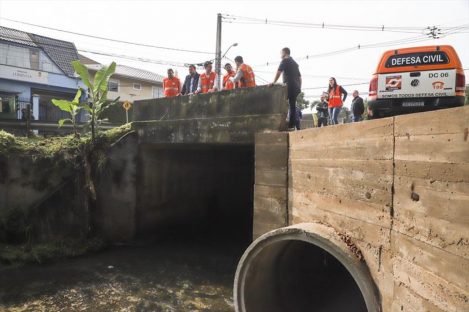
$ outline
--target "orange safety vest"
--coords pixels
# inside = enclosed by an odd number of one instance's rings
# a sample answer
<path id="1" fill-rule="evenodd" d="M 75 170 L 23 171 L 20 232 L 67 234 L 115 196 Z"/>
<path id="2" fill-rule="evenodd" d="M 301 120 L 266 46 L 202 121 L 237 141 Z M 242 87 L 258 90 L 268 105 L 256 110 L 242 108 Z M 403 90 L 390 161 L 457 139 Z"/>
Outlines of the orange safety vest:
<path id="1" fill-rule="evenodd" d="M 241 64 L 239 68 L 237 69 L 243 72 L 243 76 L 237 85 L 241 88 L 251 87 L 255 87 L 256 86 L 254 73 L 252 69 L 249 65 L 245 64 Z"/>
<path id="2" fill-rule="evenodd" d="M 341 90 L 341 88 L 338 84 L 335 89 L 336 90 L 331 90 L 329 94 L 329 98 L 328 107 L 331 108 L 335 107 L 339 107 L 343 106 L 342 95 L 340 88 Z"/>
<path id="3" fill-rule="evenodd" d="M 235 76 L 235 72 L 233 71 L 230 72 L 226 72 L 228 73 L 223 77 L 223 89 L 226 90 L 231 90 L 235 88 L 235 84 L 231 81 L 228 79 Z"/>
<path id="4" fill-rule="evenodd" d="M 168 77 L 163 80 L 164 97 L 172 97 L 177 96 L 180 92 L 180 82 L 178 78 L 177 77 L 169 78 Z"/>
<path id="5" fill-rule="evenodd" d="M 207 93 L 213 91 L 215 80 L 216 75 L 215 72 L 211 72 L 208 76 L 206 73 L 201 74 L 199 80 L 200 78 L 201 86 L 201 93 Z"/>

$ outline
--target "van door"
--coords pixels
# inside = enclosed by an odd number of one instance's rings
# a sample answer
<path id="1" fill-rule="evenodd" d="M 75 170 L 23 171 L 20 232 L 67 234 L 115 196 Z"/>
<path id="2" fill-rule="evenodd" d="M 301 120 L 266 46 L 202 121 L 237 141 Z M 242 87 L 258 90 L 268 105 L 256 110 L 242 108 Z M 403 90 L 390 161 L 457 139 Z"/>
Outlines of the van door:
<path id="1" fill-rule="evenodd" d="M 455 96 L 456 69 L 449 69 L 445 70 L 433 70 L 378 74 L 378 90 L 377 97 L 382 99 L 405 98 L 419 98 Z"/>

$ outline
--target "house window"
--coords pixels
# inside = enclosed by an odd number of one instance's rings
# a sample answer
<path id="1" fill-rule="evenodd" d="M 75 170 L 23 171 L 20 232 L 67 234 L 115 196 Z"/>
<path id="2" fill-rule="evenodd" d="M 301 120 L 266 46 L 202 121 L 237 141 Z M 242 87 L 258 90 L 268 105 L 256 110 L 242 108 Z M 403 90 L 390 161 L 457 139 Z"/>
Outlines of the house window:
<path id="1" fill-rule="evenodd" d="M 109 80 L 108 83 L 108 91 L 111 92 L 119 92 L 119 82 L 115 80 Z"/>
<path id="2" fill-rule="evenodd" d="M 140 90 L 142 89 L 142 85 L 139 83 L 133 83 L 133 89 L 136 90 Z"/>
<path id="3" fill-rule="evenodd" d="M 152 97 L 154 98 L 158 98 L 162 97 L 162 89 L 161 87 L 153 86 L 152 87 Z"/>
<path id="4" fill-rule="evenodd" d="M 61 74 L 63 73 L 50 59 L 46 53 L 38 49 L 34 48 L 29 48 L 6 44 L 0 43 L 0 64 L 18 67 L 49 72 L 54 73 Z"/>
<path id="5" fill-rule="evenodd" d="M 34 49 L 30 49 L 30 61 L 31 69 L 39 70 L 39 51 Z"/>

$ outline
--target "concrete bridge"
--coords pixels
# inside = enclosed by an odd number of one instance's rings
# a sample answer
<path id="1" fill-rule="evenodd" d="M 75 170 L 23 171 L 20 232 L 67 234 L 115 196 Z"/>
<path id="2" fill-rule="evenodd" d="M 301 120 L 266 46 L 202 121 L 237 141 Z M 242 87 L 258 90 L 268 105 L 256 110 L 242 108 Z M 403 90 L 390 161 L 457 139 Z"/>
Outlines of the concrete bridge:
<path id="1" fill-rule="evenodd" d="M 254 181 L 254 156 L 255 134 L 283 130 L 287 111 L 285 90 L 281 87 L 260 87 L 247 90 L 239 90 L 202 95 L 140 101 L 134 103 L 134 120 L 132 126 L 135 132 L 117 144 L 109 156 L 113 172 L 108 177 L 107 188 L 99 200 L 101 227 L 111 240 L 130 240 L 138 236 L 168 236 L 180 234 L 194 236 L 214 235 L 224 239 L 242 239 L 248 243 L 252 238 L 252 224 Z M 115 183 L 115 176 L 119 177 L 120 183 Z"/>
<path id="2" fill-rule="evenodd" d="M 232 239 L 255 240 L 246 251 L 239 264 L 235 282 L 234 295 L 236 310 L 245 312 L 308 311 L 313 307 L 326 311 L 469 311 L 469 170 L 469 107 L 451 109 L 290 133 L 278 131 L 284 127 L 286 112 L 285 89 L 277 88 L 260 88 L 200 96 L 137 102 L 134 127 L 138 134 L 111 157 L 116 169 L 126 159 L 134 161 L 130 176 L 136 176 L 135 188 L 123 183 L 109 190 L 115 200 L 106 199 L 102 204 L 105 223 L 113 239 L 130 239 L 142 233 L 216 236 L 228 241 Z"/>

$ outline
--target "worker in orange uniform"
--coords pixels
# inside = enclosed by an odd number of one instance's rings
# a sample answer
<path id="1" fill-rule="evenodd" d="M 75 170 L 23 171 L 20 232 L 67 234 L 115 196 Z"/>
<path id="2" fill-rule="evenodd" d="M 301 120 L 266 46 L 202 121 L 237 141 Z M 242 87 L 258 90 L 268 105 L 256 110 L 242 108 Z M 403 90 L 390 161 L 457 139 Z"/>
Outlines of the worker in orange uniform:
<path id="1" fill-rule="evenodd" d="M 197 94 L 200 93 L 206 93 L 213 92 L 217 91 L 216 82 L 217 78 L 217 74 L 216 73 L 212 71 L 212 62 L 208 61 L 204 63 L 205 73 L 201 74 L 199 78 L 198 87 L 195 93 Z"/>
<path id="2" fill-rule="evenodd" d="M 237 71 L 235 76 L 230 78 L 230 79 L 233 83 L 237 83 L 239 88 L 245 88 L 254 87 L 256 86 L 254 73 L 251 67 L 248 65 L 244 63 L 242 56 L 236 56 L 235 60 L 237 67 Z"/>
<path id="3" fill-rule="evenodd" d="M 332 125 L 338 124 L 338 117 L 345 101 L 347 97 L 347 92 L 342 86 L 338 85 L 336 80 L 333 76 L 329 80 L 329 85 L 328 89 L 329 99 L 328 104 L 330 120 Z"/>
<path id="4" fill-rule="evenodd" d="M 223 90 L 231 90 L 235 88 L 235 82 L 234 84 L 231 80 L 230 82 L 230 78 L 235 76 L 236 73 L 235 72 L 232 68 L 231 64 L 230 63 L 226 63 L 224 67 L 224 68 L 226 71 L 227 72 L 223 78 Z"/>
<path id="5" fill-rule="evenodd" d="M 174 72 L 171 68 L 167 70 L 167 73 L 168 77 L 163 79 L 163 84 L 164 96 L 167 97 L 172 97 L 180 95 L 180 80 L 176 77 L 174 76 Z"/>

